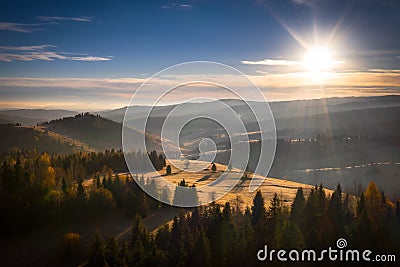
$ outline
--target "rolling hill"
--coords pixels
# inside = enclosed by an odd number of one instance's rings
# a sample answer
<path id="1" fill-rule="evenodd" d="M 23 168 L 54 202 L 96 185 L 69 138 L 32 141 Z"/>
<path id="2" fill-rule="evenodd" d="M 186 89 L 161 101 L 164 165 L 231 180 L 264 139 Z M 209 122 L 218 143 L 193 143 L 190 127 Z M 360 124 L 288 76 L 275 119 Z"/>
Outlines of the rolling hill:
<path id="1" fill-rule="evenodd" d="M 51 153 L 67 154 L 82 149 L 82 146 L 69 140 L 62 139 L 55 135 L 51 135 L 47 132 L 39 129 L 36 127 L 28 127 L 9 125 L 0 125 L 0 153 L 8 153 L 9 151 L 28 150 L 36 150 L 40 153 L 44 152 Z"/>
<path id="2" fill-rule="evenodd" d="M 102 151 L 109 149 L 122 149 L 122 124 L 111 120 L 106 119 L 100 116 L 87 113 L 79 114 L 73 117 L 66 117 L 41 124 L 46 130 L 71 138 L 86 144 L 90 147 L 97 150 Z M 143 133 L 132 128 L 126 127 L 124 129 L 129 137 L 130 138 L 126 142 L 129 150 L 135 150 L 139 148 L 139 143 L 143 137 Z M 161 151 L 161 143 L 159 138 L 152 135 L 146 134 L 147 151 L 154 150 Z"/>
<path id="3" fill-rule="evenodd" d="M 63 117 L 72 116 L 76 115 L 78 113 L 75 111 L 57 109 L 53 110 L 41 109 L 13 109 L 11 110 L 0 110 L 0 117 L 9 121 L 13 123 L 21 123 L 22 125 L 31 126 L 48 121 L 58 119 Z"/>
<path id="4" fill-rule="evenodd" d="M 396 107 L 400 106 L 400 96 L 394 95 L 370 97 L 356 97 L 330 98 L 306 100 L 283 101 L 271 102 L 269 104 L 275 119 L 295 117 L 301 115 L 307 116 L 319 114 L 339 112 L 377 108 Z M 203 103 L 185 103 L 183 111 L 189 110 L 191 115 L 201 112 L 207 111 L 211 114 L 214 112 L 224 112 L 213 102 L 205 102 Z M 117 109 L 101 111 L 97 113 L 106 118 L 119 122 L 123 120 L 127 107 Z M 243 101 L 232 99 L 226 99 L 221 101 L 232 108 L 243 116 L 250 112 Z M 131 106 L 129 109 L 130 113 L 129 120 L 136 120 L 145 117 L 145 114 L 151 110 L 151 106 Z M 167 106 L 155 106 L 151 112 L 151 117 L 165 117 L 177 105 L 169 105 Z M 262 103 L 251 101 L 249 103 L 252 108 L 257 108 Z M 182 116 L 187 115 L 187 112 L 180 112 L 175 115 Z"/>

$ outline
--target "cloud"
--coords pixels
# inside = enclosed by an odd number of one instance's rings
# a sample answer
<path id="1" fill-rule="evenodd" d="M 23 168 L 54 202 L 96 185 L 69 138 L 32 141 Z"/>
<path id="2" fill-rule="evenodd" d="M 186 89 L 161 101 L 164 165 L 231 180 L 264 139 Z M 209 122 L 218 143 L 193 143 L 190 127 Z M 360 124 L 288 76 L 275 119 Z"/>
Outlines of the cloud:
<path id="1" fill-rule="evenodd" d="M 51 45 L 37 45 L 33 46 L 0 46 L 0 61 L 6 62 L 10 62 L 15 60 L 22 61 L 45 60 L 45 61 L 60 60 L 85 61 L 107 61 L 112 60 L 112 56 L 104 57 L 94 56 L 63 52 L 59 52 L 47 51 L 47 48 L 56 47 Z"/>
<path id="2" fill-rule="evenodd" d="M 289 60 L 273 59 L 264 59 L 266 60 L 257 61 L 253 61 L 245 60 L 241 61 L 242 64 L 249 65 L 258 65 L 277 66 L 293 66 L 301 64 L 301 62 Z"/>
<path id="3" fill-rule="evenodd" d="M 6 31 L 10 31 L 19 32 L 28 33 L 32 32 L 36 30 L 40 30 L 39 26 L 44 25 L 42 24 L 32 24 L 20 23 L 4 22 L 0 22 L 0 30 Z"/>
<path id="4" fill-rule="evenodd" d="M 313 6 L 318 0 L 293 0 L 291 1 L 297 4 L 300 4 L 309 6 Z"/>
<path id="5" fill-rule="evenodd" d="M 35 45 L 33 46 L 0 46 L 0 50 L 15 51 L 41 51 L 46 49 L 47 48 L 52 47 L 56 47 L 52 45 Z"/>
<path id="6" fill-rule="evenodd" d="M 89 89 L 104 89 L 108 92 L 115 90 L 122 92 L 132 92 L 132 86 L 138 86 L 146 80 L 142 78 L 45 78 L 10 77 L 0 77 L 0 88 L 20 87 L 23 88 L 57 88 L 82 90 Z"/>
<path id="7" fill-rule="evenodd" d="M 55 24 L 61 21 L 70 21 L 87 22 L 91 22 L 92 20 L 92 18 L 88 17 L 68 17 L 50 16 L 37 16 L 36 18 L 41 21 L 45 21 L 46 22 Z"/>
<path id="8" fill-rule="evenodd" d="M 298 72 L 279 74 L 253 75 L 248 77 L 256 83 L 259 87 L 270 88 L 285 88 L 298 87 L 296 88 L 311 86 L 315 85 L 327 88 L 332 87 L 393 87 L 400 88 L 399 84 L 400 74 L 397 70 L 368 70 L 364 71 L 341 72 L 321 73 L 316 77 L 315 73 L 303 72 Z"/>
<path id="9" fill-rule="evenodd" d="M 75 109 L 101 109 L 126 106 L 133 93 L 145 81 L 150 82 L 143 78 L 37 78 L 15 77 L 0 77 L 0 98 L 4 104 L 13 107 L 23 107 L 28 104 L 40 106 L 44 103 L 50 103 L 56 106 L 65 106 L 67 102 L 69 107 Z M 261 75 L 245 75 L 261 88 L 267 100 L 278 100 L 305 99 L 325 97 L 364 96 L 396 94 L 400 95 L 400 86 L 398 82 L 400 78 L 400 71 L 396 69 L 388 70 L 371 69 L 363 71 L 350 71 L 328 74 L 321 80 L 316 79 L 315 75 L 306 72 L 272 73 Z M 191 81 L 207 81 L 207 77 L 180 74 L 151 79 L 151 83 L 140 100 L 142 104 L 149 104 L 151 100 L 158 96 L 160 91 L 167 86 L 171 88 L 179 84 Z M 163 103 L 169 103 L 180 102 L 183 93 L 188 97 L 210 96 L 217 98 L 232 98 L 232 95 L 227 96 L 227 91 L 201 83 L 197 84 L 183 87 L 178 91 L 168 94 Z M 243 82 L 243 77 L 239 75 L 215 74 L 214 81 L 219 84 L 236 89 L 239 93 L 248 92 L 248 82 Z"/>
<path id="10" fill-rule="evenodd" d="M 81 57 L 67 57 L 65 58 L 69 60 L 80 61 L 107 61 L 112 60 L 112 57 L 100 57 L 88 56 L 85 56 Z"/>
<path id="11" fill-rule="evenodd" d="M 48 52 L 44 51 L 42 52 L 27 52 L 20 54 L 4 53 L 0 53 L 0 61 L 9 62 L 16 60 L 21 61 L 46 60 L 44 61 L 61 60 L 84 61 L 107 61 L 112 60 L 112 56 L 106 57 L 84 56 L 65 56 L 63 52 Z"/>
<path id="12" fill-rule="evenodd" d="M 58 24 L 59 22 L 66 21 L 88 22 L 92 22 L 92 18 L 88 17 L 69 17 L 49 16 L 37 16 L 36 19 L 42 22 L 38 23 L 24 23 L 4 22 L 0 22 L 0 30 L 5 31 L 10 31 L 26 33 L 30 33 L 37 30 L 41 30 L 42 28 L 41 27 L 45 25 L 52 24 Z"/>
<path id="13" fill-rule="evenodd" d="M 172 3 L 164 5 L 161 7 L 164 9 L 178 8 L 182 8 L 184 9 L 188 8 L 192 8 L 192 5 L 188 4 L 183 4 Z"/>

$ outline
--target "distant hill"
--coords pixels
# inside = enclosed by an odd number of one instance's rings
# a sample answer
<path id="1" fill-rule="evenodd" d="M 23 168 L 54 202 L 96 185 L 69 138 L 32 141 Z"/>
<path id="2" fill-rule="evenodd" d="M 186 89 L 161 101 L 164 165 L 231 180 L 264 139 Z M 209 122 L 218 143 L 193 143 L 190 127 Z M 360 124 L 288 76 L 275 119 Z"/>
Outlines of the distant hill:
<path id="1" fill-rule="evenodd" d="M 55 120 L 42 124 L 47 130 L 61 135 L 66 136 L 84 143 L 97 150 L 103 151 L 107 149 L 122 149 L 122 124 L 111 120 L 106 119 L 98 115 L 86 113 L 84 114 L 79 114 L 73 117 L 67 117 Z M 123 131 L 127 131 L 129 138 L 127 142 L 129 145 L 129 149 L 136 150 L 139 146 L 138 142 L 142 139 L 143 133 L 137 130 L 131 128 L 125 127 Z M 146 135 L 147 150 L 161 150 L 161 145 L 160 140 L 158 137 L 150 135 Z"/>
<path id="2" fill-rule="evenodd" d="M 360 110 L 376 108 L 396 107 L 400 106 L 400 96 L 396 95 L 390 95 L 386 96 L 366 97 L 357 97 L 329 98 L 306 100 L 280 101 L 269 103 L 275 119 L 295 117 L 301 115 L 307 116 L 328 113 L 341 112 L 353 110 Z M 156 117 L 161 118 L 166 116 L 177 105 L 168 105 L 166 106 L 157 106 L 152 109 L 150 106 L 131 106 L 129 109 L 129 121 L 139 120 L 144 118 L 151 109 L 151 117 Z M 181 108 L 181 112 L 175 114 L 178 116 L 186 116 L 189 112 L 192 116 L 197 113 L 206 111 L 212 114 L 216 112 L 224 113 L 220 106 L 213 102 L 206 102 L 202 103 L 184 103 L 185 108 Z M 245 117 L 250 111 L 243 101 L 234 99 L 224 99 L 223 102 Z M 127 107 L 117 109 L 97 112 L 104 117 L 119 122 L 123 120 Z M 261 102 L 251 101 L 249 103 L 252 108 L 259 108 L 262 104 Z"/>
<path id="3" fill-rule="evenodd" d="M 81 148 L 69 142 L 62 140 L 43 131 L 39 131 L 32 127 L 23 127 L 11 125 L 0 125 L 0 153 L 7 153 L 11 150 L 33 150 L 35 149 L 39 152 L 57 153 L 64 154 L 71 153 L 80 149 Z"/>
<path id="4" fill-rule="evenodd" d="M 76 115 L 78 113 L 75 111 L 56 109 L 57 110 L 38 109 L 14 109 L 12 110 L 0 110 L 0 117 L 13 123 L 20 123 L 23 125 L 31 126 L 48 121 L 61 118 L 63 117 L 72 116 Z"/>
<path id="5" fill-rule="evenodd" d="M 278 136 L 284 138 L 310 138 L 321 133 L 339 135 L 361 135 L 370 134 L 368 135 L 379 134 L 389 136 L 397 135 L 400 131 L 400 107 L 386 107 L 382 108 L 375 108 L 350 110 L 310 115 L 301 114 L 288 118 L 275 119 Z M 257 122 L 246 125 L 250 131 L 257 129 Z"/>

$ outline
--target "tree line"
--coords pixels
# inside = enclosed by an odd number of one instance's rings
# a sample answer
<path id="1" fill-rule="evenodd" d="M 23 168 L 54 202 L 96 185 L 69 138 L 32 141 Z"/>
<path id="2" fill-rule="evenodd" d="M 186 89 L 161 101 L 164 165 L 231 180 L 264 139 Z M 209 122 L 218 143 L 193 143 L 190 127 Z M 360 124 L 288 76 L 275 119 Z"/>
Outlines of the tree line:
<path id="1" fill-rule="evenodd" d="M 199 207 L 189 212 L 184 210 L 174 218 L 172 225 L 167 224 L 150 234 L 143 223 L 141 216 L 137 214 L 132 225 L 130 242 L 121 242 L 112 237 L 104 240 L 98 231 L 92 243 L 87 266 L 251 266 L 260 264 L 256 257 L 257 251 L 267 244 L 270 249 L 298 249 L 311 248 L 317 250 L 336 246 L 337 238 L 345 238 L 352 248 L 369 249 L 377 253 L 396 253 L 400 243 L 400 202 L 394 204 L 382 194 L 372 181 L 360 196 L 344 195 L 339 184 L 332 194 L 328 195 L 322 185 L 313 187 L 307 195 L 302 188 L 298 189 L 291 206 L 285 205 L 276 193 L 267 206 L 260 190 L 255 194 L 252 206 L 243 210 L 237 205 L 232 205 L 228 202 L 224 205 L 214 204 Z M 287 266 L 278 262 L 272 264 Z"/>
<path id="2" fill-rule="evenodd" d="M 127 173 L 128 169 L 126 165 L 123 152 L 119 150 L 108 150 L 104 152 L 78 153 L 66 155 L 54 154 L 50 155 L 46 153 L 40 154 L 35 151 L 16 152 L 2 156 L 2 162 L 0 168 L 0 213 L 3 217 L 0 221 L 0 233 L 7 235 L 13 235 L 18 232 L 24 232 L 52 222 L 59 222 L 65 220 L 79 218 L 79 219 L 106 215 L 118 210 L 123 210 L 130 219 L 137 213 L 144 217 L 147 215 L 148 211 L 160 207 L 159 203 L 144 193 L 134 179 L 156 194 L 164 193 L 164 199 L 171 199 L 170 192 L 159 192 L 154 180 L 150 181 L 139 173 L 133 176 Z M 139 167 L 147 156 L 158 170 L 166 165 L 164 156 L 154 151 L 150 153 L 135 152 L 129 153 L 129 158 Z"/>

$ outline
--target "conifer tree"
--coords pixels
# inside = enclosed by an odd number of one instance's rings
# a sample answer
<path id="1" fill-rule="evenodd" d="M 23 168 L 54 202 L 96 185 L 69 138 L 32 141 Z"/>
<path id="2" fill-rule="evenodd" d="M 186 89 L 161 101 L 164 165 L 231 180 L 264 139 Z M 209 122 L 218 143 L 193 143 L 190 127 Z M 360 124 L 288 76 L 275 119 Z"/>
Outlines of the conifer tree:
<path id="1" fill-rule="evenodd" d="M 171 166 L 169 165 L 167 165 L 166 170 L 166 175 L 171 175 Z"/>
<path id="2" fill-rule="evenodd" d="M 198 237 L 195 243 L 192 257 L 190 258 L 191 260 L 191 266 L 197 266 L 201 267 L 206 266 L 210 266 L 211 264 L 211 255 L 209 241 L 203 229 L 201 229 Z"/>
<path id="3" fill-rule="evenodd" d="M 83 185 L 83 179 L 80 179 L 78 182 L 77 191 L 78 195 L 81 199 L 85 199 L 86 198 L 86 194 L 85 189 Z"/>
<path id="4" fill-rule="evenodd" d="M 108 265 L 105 260 L 105 250 L 102 238 L 98 230 L 97 230 L 94 238 L 91 245 L 91 249 L 89 259 L 87 265 L 87 266 L 91 266 L 95 267 L 100 266 L 108 266 Z"/>
<path id="5" fill-rule="evenodd" d="M 304 209 L 306 205 L 306 200 L 304 196 L 303 189 L 300 187 L 299 187 L 296 193 L 296 195 L 291 206 L 291 208 L 290 219 L 296 223 L 296 224 L 301 225 L 303 221 L 303 215 Z"/>
<path id="6" fill-rule="evenodd" d="M 65 193 L 67 189 L 66 180 L 65 182 L 65 177 L 63 177 L 62 180 L 62 191 Z"/>
<path id="7" fill-rule="evenodd" d="M 304 240 L 303 235 L 300 229 L 297 224 L 293 221 L 289 221 L 285 223 L 282 231 L 282 235 L 280 237 L 280 245 L 282 248 L 289 249 L 302 249 L 304 246 Z"/>
<path id="8" fill-rule="evenodd" d="M 258 190 L 253 200 L 253 206 L 251 207 L 252 215 L 252 224 L 254 228 L 258 223 L 260 220 L 265 223 L 265 219 L 266 211 L 265 209 L 263 195 L 262 197 L 261 191 Z"/>
<path id="9" fill-rule="evenodd" d="M 212 172 L 216 172 L 217 171 L 217 167 L 216 167 L 215 163 L 212 163 L 212 167 L 211 168 Z"/>

